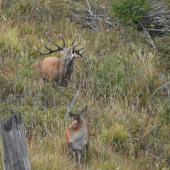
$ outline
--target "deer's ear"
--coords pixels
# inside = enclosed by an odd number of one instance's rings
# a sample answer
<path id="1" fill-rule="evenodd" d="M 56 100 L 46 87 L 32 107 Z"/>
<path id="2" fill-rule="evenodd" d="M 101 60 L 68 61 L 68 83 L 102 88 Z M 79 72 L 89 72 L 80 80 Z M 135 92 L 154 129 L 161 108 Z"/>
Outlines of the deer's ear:
<path id="1" fill-rule="evenodd" d="M 71 118 L 75 120 L 76 119 L 76 115 L 70 112 L 70 114 L 69 112 L 70 118 Z"/>
<path id="2" fill-rule="evenodd" d="M 83 115 L 87 112 L 87 104 L 86 107 L 82 110 L 80 114 Z"/>

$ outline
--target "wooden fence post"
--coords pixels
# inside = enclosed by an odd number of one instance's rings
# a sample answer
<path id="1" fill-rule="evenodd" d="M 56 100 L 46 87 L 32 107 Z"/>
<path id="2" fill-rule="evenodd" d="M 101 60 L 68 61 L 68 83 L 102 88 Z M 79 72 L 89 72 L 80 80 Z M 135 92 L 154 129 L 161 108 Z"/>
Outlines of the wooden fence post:
<path id="1" fill-rule="evenodd" d="M 11 108 L 11 115 L 4 123 L 1 119 L 0 122 L 1 142 L 2 148 L 2 152 L 3 160 L 4 170 L 31 170 L 28 156 L 27 149 L 26 141 L 25 137 L 24 128 L 21 115 L 20 113 L 16 114 L 15 114 L 13 110 Z"/>

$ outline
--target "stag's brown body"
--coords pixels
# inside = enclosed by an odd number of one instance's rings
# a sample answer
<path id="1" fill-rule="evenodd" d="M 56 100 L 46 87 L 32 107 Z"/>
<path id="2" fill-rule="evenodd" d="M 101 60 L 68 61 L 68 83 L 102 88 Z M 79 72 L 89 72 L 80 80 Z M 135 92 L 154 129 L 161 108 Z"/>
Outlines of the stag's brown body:
<path id="1" fill-rule="evenodd" d="M 63 41 L 63 47 L 61 47 L 56 44 L 50 39 L 49 39 L 51 43 L 57 46 L 58 48 L 54 50 L 49 49 L 48 47 L 44 45 L 43 41 L 41 40 L 44 47 L 49 50 L 49 52 L 45 52 L 37 50 L 35 46 L 35 48 L 39 53 L 45 55 L 50 54 L 57 51 L 60 51 L 62 58 L 50 57 L 44 58 L 44 60 L 38 64 L 39 70 L 39 72 L 41 72 L 43 79 L 47 81 L 54 81 L 60 86 L 67 86 L 71 78 L 71 75 L 73 71 L 74 64 L 75 58 L 80 57 L 82 57 L 85 51 L 85 50 L 81 53 L 80 52 L 79 54 L 80 50 L 85 49 L 85 48 L 86 44 L 81 49 L 77 50 L 76 51 L 76 47 L 82 42 L 80 42 L 75 46 L 73 46 L 73 44 L 75 40 L 76 36 L 74 39 L 71 46 L 69 47 L 65 47 L 65 43 L 64 38 L 60 35 Z M 80 56 L 76 56 L 77 53 Z"/>
<path id="2" fill-rule="evenodd" d="M 43 80 L 48 81 L 54 81 L 60 86 L 67 86 L 68 83 L 71 79 L 71 75 L 73 71 L 73 69 L 75 58 L 70 59 L 66 59 L 53 57 L 47 57 L 39 64 L 40 70 L 42 74 Z"/>
<path id="3" fill-rule="evenodd" d="M 78 154 L 78 161 L 79 165 L 82 165 L 83 161 L 84 153 L 84 148 L 85 146 L 88 151 L 90 136 L 90 125 L 88 121 L 84 119 L 84 114 L 85 114 L 87 110 L 87 106 L 85 109 L 83 109 L 81 113 L 77 115 L 75 115 L 71 113 L 69 113 L 72 118 L 74 119 L 74 122 L 66 129 L 65 134 L 66 141 L 70 149 L 70 152 L 75 162 L 76 162 L 76 151 Z"/>

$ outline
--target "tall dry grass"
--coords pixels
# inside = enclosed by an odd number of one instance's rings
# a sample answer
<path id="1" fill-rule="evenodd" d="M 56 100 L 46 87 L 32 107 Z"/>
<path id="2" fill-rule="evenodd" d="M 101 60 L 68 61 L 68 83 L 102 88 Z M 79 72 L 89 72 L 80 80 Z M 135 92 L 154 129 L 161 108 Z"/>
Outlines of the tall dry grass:
<path id="1" fill-rule="evenodd" d="M 168 99 L 163 100 L 160 94 L 160 89 L 155 95 L 153 99 L 151 96 L 157 88 L 164 84 L 168 77 L 167 66 L 163 70 L 166 59 L 162 57 L 161 53 L 155 53 L 147 42 L 147 37 L 142 33 L 130 28 L 125 28 L 119 25 L 113 29 L 107 29 L 102 32 L 96 32 L 72 22 L 69 11 L 71 6 L 60 0 L 56 1 L 23 1 L 4 1 L 0 12 L 2 17 L 0 23 L 0 118 L 4 120 L 9 116 L 9 109 L 12 108 L 16 111 L 20 111 L 23 117 L 26 133 L 28 152 L 32 170 L 73 169 L 76 167 L 72 162 L 64 137 L 64 132 L 67 126 L 71 123 L 68 117 L 64 119 L 67 109 L 67 104 L 68 100 L 72 99 L 80 85 L 83 86 L 72 111 L 79 112 L 87 103 L 88 107 L 88 112 L 86 116 L 90 119 L 92 132 L 89 155 L 86 155 L 83 170 L 100 169 L 104 170 L 111 169 L 137 169 L 144 170 L 169 168 L 169 110 Z M 82 38 L 88 43 L 84 57 L 76 60 L 73 73 L 72 80 L 66 88 L 56 86 L 53 82 L 45 83 L 38 83 L 32 65 L 42 60 L 46 56 L 41 56 L 35 51 L 34 46 L 41 49 L 42 45 L 40 39 L 41 37 L 48 45 L 47 36 L 52 37 L 58 44 L 62 43 L 58 33 L 60 33 L 65 37 L 67 46 L 71 43 L 76 32 L 78 36 L 77 42 Z M 53 55 L 60 58 L 59 52 Z M 2 170 L 2 155 L 1 157 L 0 167 Z"/>

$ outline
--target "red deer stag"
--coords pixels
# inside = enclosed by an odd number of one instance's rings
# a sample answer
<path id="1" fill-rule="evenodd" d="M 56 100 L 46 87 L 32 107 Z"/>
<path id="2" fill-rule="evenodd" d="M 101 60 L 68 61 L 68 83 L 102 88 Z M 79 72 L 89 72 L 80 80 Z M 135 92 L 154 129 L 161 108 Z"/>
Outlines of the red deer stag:
<path id="1" fill-rule="evenodd" d="M 88 121 L 86 119 L 85 121 L 84 115 L 87 111 L 87 105 L 78 115 L 72 114 L 74 113 L 69 113 L 70 117 L 74 119 L 73 123 L 69 126 L 67 128 L 65 132 L 65 135 L 66 141 L 69 147 L 71 155 L 72 155 L 74 162 L 76 162 L 76 153 L 78 153 L 78 163 L 81 167 L 83 163 L 84 153 L 84 148 L 85 146 L 87 151 L 88 151 L 90 136 L 91 132 L 90 131 L 90 125 Z"/>
<path id="2" fill-rule="evenodd" d="M 71 75 L 73 71 L 73 69 L 75 58 L 82 57 L 85 51 L 86 43 L 85 41 L 85 44 L 81 49 L 77 50 L 76 47 L 83 41 L 80 41 L 77 45 L 73 45 L 76 38 L 76 36 L 75 36 L 71 45 L 72 46 L 66 47 L 65 46 L 65 41 L 63 37 L 59 34 L 63 42 L 63 46 L 61 47 L 53 42 L 48 36 L 48 38 L 51 43 L 56 46 L 57 46 L 57 49 L 51 49 L 49 48 L 44 44 L 42 39 L 41 38 L 42 45 L 50 52 L 46 52 L 40 51 L 35 47 L 34 47 L 36 51 L 37 51 L 41 54 L 46 55 L 50 54 L 54 52 L 60 51 L 62 58 L 51 57 L 43 58 L 45 59 L 41 62 L 40 62 L 38 66 L 39 66 L 40 70 L 42 73 L 43 80 L 50 81 L 54 81 L 60 86 L 66 87 L 71 78 Z M 84 49 L 84 50 L 81 54 L 80 51 Z M 77 53 L 78 55 L 78 56 L 76 55 Z"/>

